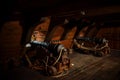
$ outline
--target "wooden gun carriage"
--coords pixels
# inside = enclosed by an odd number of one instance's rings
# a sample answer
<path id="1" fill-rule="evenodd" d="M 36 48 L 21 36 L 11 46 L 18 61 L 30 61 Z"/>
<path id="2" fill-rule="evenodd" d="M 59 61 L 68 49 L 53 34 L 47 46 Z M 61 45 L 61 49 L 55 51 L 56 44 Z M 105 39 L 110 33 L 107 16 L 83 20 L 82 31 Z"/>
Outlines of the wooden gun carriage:
<path id="1" fill-rule="evenodd" d="M 70 67 L 70 59 L 69 59 L 67 50 L 63 45 L 59 44 L 53 44 L 45 42 L 31 41 L 33 42 L 31 42 L 27 44 L 26 44 L 24 52 L 24 56 L 30 68 L 34 69 L 35 70 L 41 70 L 45 72 L 45 74 L 52 76 L 56 76 L 62 73 L 63 73 L 67 72 Z M 31 57 L 29 55 L 30 50 L 32 49 L 35 48 L 35 55 Z"/>
<path id="2" fill-rule="evenodd" d="M 97 38 L 83 37 L 78 37 L 74 39 L 74 48 L 79 50 L 80 51 L 87 53 L 92 53 L 96 56 L 102 56 L 106 55 L 110 53 L 110 48 L 108 44 L 108 40 L 107 40 L 103 38 Z"/>

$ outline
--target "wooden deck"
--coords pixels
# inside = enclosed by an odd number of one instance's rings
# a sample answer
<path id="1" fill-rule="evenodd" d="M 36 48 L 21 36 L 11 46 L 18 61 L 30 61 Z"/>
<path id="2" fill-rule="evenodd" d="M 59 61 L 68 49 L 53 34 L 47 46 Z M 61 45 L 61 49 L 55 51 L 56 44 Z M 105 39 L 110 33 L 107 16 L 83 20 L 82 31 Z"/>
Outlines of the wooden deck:
<path id="1" fill-rule="evenodd" d="M 60 77 L 52 77 L 44 76 L 38 72 L 36 71 L 29 70 L 29 69 L 24 67 L 16 68 L 8 72 L 5 76 L 6 80 L 120 80 L 120 51 L 118 50 L 112 50 L 110 55 L 109 55 L 102 57 L 96 57 L 92 55 L 88 55 L 82 54 L 75 52 L 72 54 L 70 54 L 71 61 L 74 66 L 69 70 L 68 74 L 65 75 Z"/>

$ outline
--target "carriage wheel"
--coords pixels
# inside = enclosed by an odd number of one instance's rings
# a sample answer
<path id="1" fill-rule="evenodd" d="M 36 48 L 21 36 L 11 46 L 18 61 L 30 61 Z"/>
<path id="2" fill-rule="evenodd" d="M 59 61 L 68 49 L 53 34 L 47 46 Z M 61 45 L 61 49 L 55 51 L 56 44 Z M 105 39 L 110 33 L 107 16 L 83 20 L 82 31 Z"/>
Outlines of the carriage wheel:
<path id="1" fill-rule="evenodd" d="M 101 51 L 99 52 L 95 52 L 94 55 L 98 57 L 101 57 L 105 54 Z"/>
<path id="2" fill-rule="evenodd" d="M 110 47 L 108 47 L 107 50 L 107 54 L 108 54 L 112 53 L 110 51 Z"/>
<path id="3" fill-rule="evenodd" d="M 101 51 L 105 54 L 104 55 L 110 54 L 110 49 L 111 48 L 107 47 Z"/>
<path id="4" fill-rule="evenodd" d="M 57 75 L 57 69 L 55 67 L 51 66 L 50 65 L 47 69 L 47 73 L 51 76 L 53 76 Z"/>

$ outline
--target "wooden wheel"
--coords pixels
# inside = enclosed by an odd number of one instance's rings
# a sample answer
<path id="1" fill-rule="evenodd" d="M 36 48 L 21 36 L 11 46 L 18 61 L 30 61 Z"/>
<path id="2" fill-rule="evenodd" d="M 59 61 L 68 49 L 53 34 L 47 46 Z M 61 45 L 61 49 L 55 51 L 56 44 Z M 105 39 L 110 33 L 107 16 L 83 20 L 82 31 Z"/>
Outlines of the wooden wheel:
<path id="1" fill-rule="evenodd" d="M 101 51 L 97 52 L 95 52 L 94 55 L 98 57 L 101 57 L 105 54 Z"/>
<path id="2" fill-rule="evenodd" d="M 57 69 L 53 66 L 49 66 L 47 69 L 47 73 L 51 76 L 53 76 L 57 75 Z"/>
<path id="3" fill-rule="evenodd" d="M 105 55 L 110 54 L 110 49 L 111 48 L 107 47 L 102 50 L 102 51 L 104 54 Z"/>

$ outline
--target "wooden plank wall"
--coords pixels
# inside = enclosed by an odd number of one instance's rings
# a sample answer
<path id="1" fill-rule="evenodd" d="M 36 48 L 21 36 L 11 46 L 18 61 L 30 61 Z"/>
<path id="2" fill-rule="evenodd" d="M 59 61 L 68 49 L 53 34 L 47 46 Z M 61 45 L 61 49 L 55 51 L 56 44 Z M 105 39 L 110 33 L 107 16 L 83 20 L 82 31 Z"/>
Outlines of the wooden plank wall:
<path id="1" fill-rule="evenodd" d="M 98 32 L 96 36 L 99 37 L 105 38 L 109 40 L 109 45 L 112 49 L 116 49 L 120 50 L 120 26 L 118 27 L 113 27 L 115 26 L 111 27 L 101 28 Z"/>
<path id="2" fill-rule="evenodd" d="M 8 62 L 10 58 L 11 59 L 15 59 L 16 58 L 17 60 L 20 54 L 20 47 L 21 47 L 20 43 L 22 32 L 22 28 L 19 24 L 19 21 L 9 21 L 5 23 L 2 27 L 2 29 L 0 33 L 0 63 L 4 63 L 4 64 Z"/>

